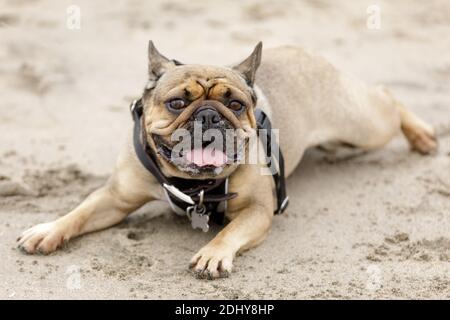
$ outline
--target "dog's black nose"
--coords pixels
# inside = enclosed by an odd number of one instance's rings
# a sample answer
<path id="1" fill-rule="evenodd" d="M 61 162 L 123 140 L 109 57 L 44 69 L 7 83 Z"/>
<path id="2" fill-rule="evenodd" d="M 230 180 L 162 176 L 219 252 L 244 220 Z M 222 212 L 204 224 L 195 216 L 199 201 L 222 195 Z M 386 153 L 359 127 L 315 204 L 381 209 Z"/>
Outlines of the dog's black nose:
<path id="1" fill-rule="evenodd" d="M 201 122 L 204 127 L 210 127 L 215 125 L 219 123 L 222 119 L 221 115 L 219 113 L 214 107 L 207 106 L 203 107 L 202 107 L 197 110 L 194 116 L 194 120 L 200 122 Z"/>

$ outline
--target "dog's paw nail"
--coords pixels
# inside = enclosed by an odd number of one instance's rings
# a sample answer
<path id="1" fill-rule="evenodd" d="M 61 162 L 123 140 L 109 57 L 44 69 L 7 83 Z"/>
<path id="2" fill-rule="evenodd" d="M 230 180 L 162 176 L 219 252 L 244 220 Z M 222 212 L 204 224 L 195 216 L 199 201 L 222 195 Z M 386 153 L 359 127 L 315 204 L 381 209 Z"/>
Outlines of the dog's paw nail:
<path id="1" fill-rule="evenodd" d="M 197 279 L 203 279 L 203 271 L 195 270 L 194 271 L 194 277 Z"/>
<path id="2" fill-rule="evenodd" d="M 21 253 L 29 255 L 30 254 L 32 253 L 28 251 L 23 245 L 19 245 L 18 248 Z"/>
<path id="3" fill-rule="evenodd" d="M 209 280 L 214 280 L 214 276 L 212 272 L 208 270 L 207 270 L 206 274 L 206 278 Z"/>

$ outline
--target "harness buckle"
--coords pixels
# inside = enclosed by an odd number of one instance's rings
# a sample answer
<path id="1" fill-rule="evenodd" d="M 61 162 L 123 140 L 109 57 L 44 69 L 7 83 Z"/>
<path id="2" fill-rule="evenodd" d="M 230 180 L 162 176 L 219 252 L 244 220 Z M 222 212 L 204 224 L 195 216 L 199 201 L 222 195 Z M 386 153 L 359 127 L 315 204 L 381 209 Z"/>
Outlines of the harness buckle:
<path id="1" fill-rule="evenodd" d="M 140 99 L 134 99 L 130 105 L 130 111 L 133 118 L 134 118 L 136 112 L 137 116 L 141 116 L 143 112 L 142 107 L 142 100 Z"/>
<path id="2" fill-rule="evenodd" d="M 136 99 L 134 99 L 130 105 L 130 112 L 133 113 L 136 106 L 138 100 Z"/>
<path id="3" fill-rule="evenodd" d="M 266 114 L 260 109 L 256 109 L 255 112 L 255 116 L 257 124 L 257 128 L 262 129 L 267 129 L 270 127 L 270 123 L 268 126 L 268 122 L 269 120 Z"/>
<path id="4" fill-rule="evenodd" d="M 280 206 L 279 211 L 278 209 L 277 213 L 283 213 L 284 211 L 287 207 L 289 203 L 289 198 L 290 197 L 286 196 Z"/>

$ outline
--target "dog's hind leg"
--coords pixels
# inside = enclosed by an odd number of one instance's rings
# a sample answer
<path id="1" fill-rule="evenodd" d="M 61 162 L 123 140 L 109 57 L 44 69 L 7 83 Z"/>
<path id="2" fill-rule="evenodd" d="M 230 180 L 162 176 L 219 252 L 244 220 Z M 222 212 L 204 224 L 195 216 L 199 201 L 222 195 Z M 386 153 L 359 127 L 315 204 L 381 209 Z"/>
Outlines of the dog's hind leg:
<path id="1" fill-rule="evenodd" d="M 348 117 L 344 124 L 351 130 L 341 130 L 344 134 L 338 134 L 340 141 L 353 145 L 364 150 L 371 150 L 381 147 L 390 141 L 397 134 L 402 131 L 409 143 L 412 150 L 418 151 L 422 154 L 427 154 L 431 153 L 437 149 L 437 140 L 433 128 L 397 101 L 389 91 L 381 86 L 375 87 L 367 88 L 367 92 L 355 99 L 359 103 L 355 103 L 354 108 L 347 108 L 348 112 Z"/>

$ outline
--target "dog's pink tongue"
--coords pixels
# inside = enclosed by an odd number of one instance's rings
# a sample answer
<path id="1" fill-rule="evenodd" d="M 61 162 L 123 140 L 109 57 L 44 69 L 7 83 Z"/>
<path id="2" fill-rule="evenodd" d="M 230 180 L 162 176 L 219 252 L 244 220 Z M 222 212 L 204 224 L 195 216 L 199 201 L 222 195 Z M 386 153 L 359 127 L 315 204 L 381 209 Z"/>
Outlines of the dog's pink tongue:
<path id="1" fill-rule="evenodd" d="M 211 148 L 204 148 L 200 149 L 196 149 L 188 151 L 186 155 L 186 159 L 191 162 L 200 167 L 211 165 L 216 167 L 220 167 L 227 163 L 228 158 L 225 153 L 220 150 L 215 149 Z"/>

